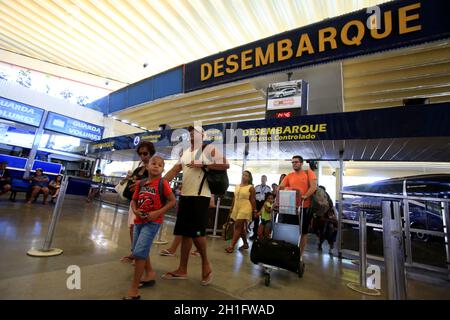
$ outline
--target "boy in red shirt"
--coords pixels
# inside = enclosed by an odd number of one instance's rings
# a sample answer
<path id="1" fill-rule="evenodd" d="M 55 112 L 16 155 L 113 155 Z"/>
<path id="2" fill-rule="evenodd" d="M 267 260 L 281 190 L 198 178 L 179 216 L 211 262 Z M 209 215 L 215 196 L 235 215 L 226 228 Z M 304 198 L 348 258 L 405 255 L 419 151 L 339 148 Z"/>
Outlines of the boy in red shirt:
<path id="1" fill-rule="evenodd" d="M 162 179 L 161 175 L 164 169 L 164 159 L 159 156 L 153 156 L 148 163 L 147 168 L 149 177 L 148 180 L 142 180 L 136 188 L 132 200 L 132 208 L 135 215 L 132 251 L 132 255 L 135 260 L 135 269 L 133 282 L 124 300 L 139 300 L 138 289 L 154 285 L 156 274 L 152 268 L 149 257 L 150 248 L 164 218 L 164 214 L 176 204 L 176 199 L 167 181 Z M 141 279 L 145 269 L 145 278 Z"/>

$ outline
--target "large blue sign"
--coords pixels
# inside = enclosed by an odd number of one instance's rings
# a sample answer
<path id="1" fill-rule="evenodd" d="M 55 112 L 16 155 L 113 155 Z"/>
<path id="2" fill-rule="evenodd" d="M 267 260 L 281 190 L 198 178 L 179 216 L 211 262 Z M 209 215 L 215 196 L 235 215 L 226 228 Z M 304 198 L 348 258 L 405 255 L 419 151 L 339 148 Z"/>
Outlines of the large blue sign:
<path id="1" fill-rule="evenodd" d="M 82 121 L 57 114 L 49 111 L 45 125 L 45 129 L 51 130 L 84 139 L 95 141 L 101 140 L 103 135 L 104 127 L 96 125 Z"/>
<path id="2" fill-rule="evenodd" d="M 279 72 L 290 69 L 303 67 L 309 65 L 333 61 L 418 44 L 450 37 L 450 20 L 448 16 L 450 9 L 450 0 L 399 0 L 388 2 L 376 7 L 362 10 L 289 31 L 206 57 L 185 65 L 185 72 L 184 87 L 186 92 L 274 72 Z"/>
<path id="3" fill-rule="evenodd" d="M 5 98 L 0 97 L 0 118 L 33 126 L 39 127 L 41 121 L 45 110 L 38 108 Z"/>
<path id="4" fill-rule="evenodd" d="M 298 142 L 320 140 L 385 139 L 393 138 L 436 137 L 450 137 L 450 103 L 439 103 L 430 105 L 412 106 L 406 108 L 398 107 L 317 115 L 313 115 L 283 119 L 273 119 L 239 122 L 234 124 L 235 129 L 226 133 L 224 138 L 223 125 L 205 126 L 205 140 L 209 142 L 213 140 L 234 144 L 235 138 L 230 138 L 238 129 L 248 142 L 268 142 L 272 141 L 287 142 Z M 133 142 L 137 134 L 106 139 L 91 145 L 89 153 L 107 152 L 115 150 L 135 149 Z M 159 138 L 153 141 L 157 150 L 176 145 L 181 141 L 171 141 L 170 137 L 173 130 L 154 132 Z M 139 139 L 150 141 L 142 133 Z M 231 129 L 232 123 L 225 124 L 226 129 Z"/>

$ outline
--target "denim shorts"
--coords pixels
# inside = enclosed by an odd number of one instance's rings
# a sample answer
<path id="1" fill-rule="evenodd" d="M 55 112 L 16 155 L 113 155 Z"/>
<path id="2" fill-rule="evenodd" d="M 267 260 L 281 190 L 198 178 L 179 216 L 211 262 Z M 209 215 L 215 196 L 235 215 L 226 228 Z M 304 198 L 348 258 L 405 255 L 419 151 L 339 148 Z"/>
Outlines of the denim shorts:
<path id="1" fill-rule="evenodd" d="M 135 224 L 133 231 L 133 237 L 132 254 L 134 258 L 141 259 L 147 259 L 149 254 L 152 243 L 160 227 L 160 223 L 150 222 L 140 224 Z"/>

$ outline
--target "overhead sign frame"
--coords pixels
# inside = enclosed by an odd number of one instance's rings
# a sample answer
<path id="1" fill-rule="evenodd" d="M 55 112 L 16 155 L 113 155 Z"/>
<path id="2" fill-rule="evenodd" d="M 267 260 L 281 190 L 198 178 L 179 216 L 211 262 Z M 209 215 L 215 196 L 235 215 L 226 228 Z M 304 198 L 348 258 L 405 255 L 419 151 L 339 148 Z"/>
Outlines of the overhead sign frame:
<path id="1" fill-rule="evenodd" d="M 39 127 L 45 112 L 43 109 L 26 104 L 3 97 L 0 97 L 0 118 L 3 119 L 28 125 L 35 127 Z"/>
<path id="2" fill-rule="evenodd" d="M 98 141 L 102 140 L 104 129 L 104 127 L 62 115 L 57 113 L 49 112 L 44 126 L 45 129 L 76 137 L 82 139 L 93 141 Z"/>

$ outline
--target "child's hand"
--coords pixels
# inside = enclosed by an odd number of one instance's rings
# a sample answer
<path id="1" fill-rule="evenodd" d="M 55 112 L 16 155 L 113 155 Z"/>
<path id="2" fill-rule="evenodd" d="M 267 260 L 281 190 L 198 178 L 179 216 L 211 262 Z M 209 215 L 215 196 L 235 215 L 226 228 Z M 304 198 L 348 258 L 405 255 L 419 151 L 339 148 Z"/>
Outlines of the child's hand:
<path id="1" fill-rule="evenodd" d="M 139 210 L 134 210 L 133 213 L 138 217 L 142 217 L 140 216 L 144 213 Z"/>
<path id="2" fill-rule="evenodd" d="M 157 211 L 152 211 L 154 212 L 149 213 L 147 218 L 149 221 L 153 221 L 158 219 L 160 217 L 160 213 L 157 209 Z"/>

